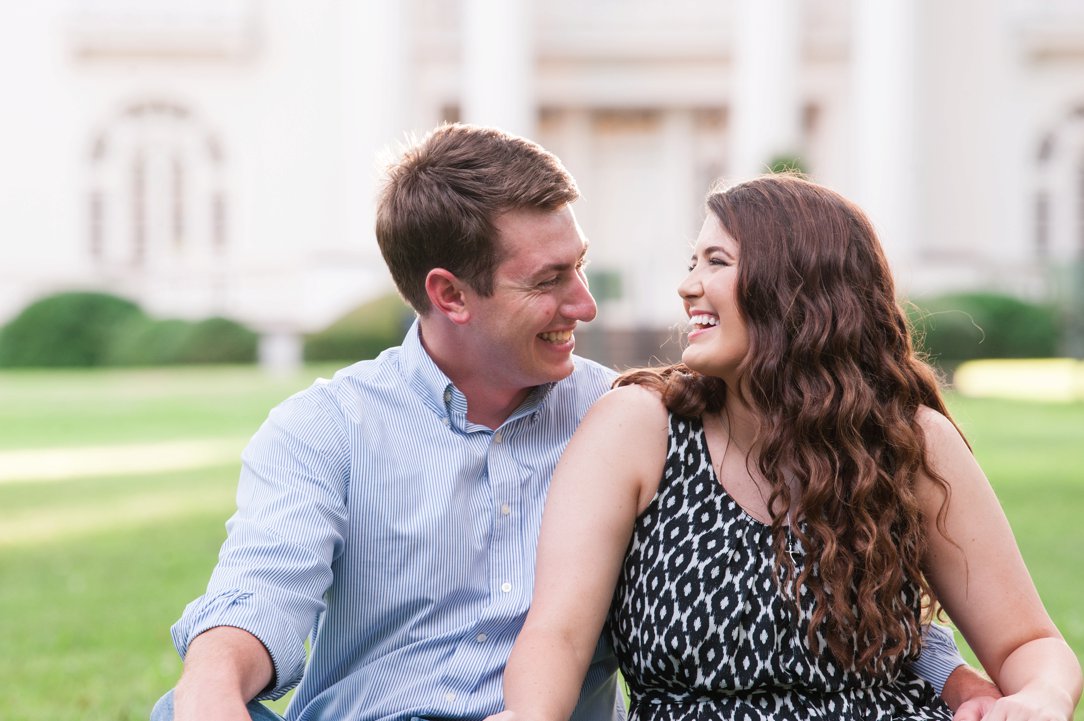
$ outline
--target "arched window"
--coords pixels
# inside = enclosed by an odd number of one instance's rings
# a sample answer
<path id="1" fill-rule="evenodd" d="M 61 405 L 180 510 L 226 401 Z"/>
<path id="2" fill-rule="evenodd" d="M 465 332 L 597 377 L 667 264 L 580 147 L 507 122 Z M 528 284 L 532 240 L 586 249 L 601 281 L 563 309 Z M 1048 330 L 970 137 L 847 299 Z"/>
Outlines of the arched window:
<path id="1" fill-rule="evenodd" d="M 224 159 L 220 139 L 208 130 L 181 104 L 160 100 L 147 100 L 130 104 L 96 132 L 91 142 L 88 211 L 89 251 L 97 265 L 109 269 L 197 266 L 223 255 L 228 246 L 227 211 L 223 169 Z"/>

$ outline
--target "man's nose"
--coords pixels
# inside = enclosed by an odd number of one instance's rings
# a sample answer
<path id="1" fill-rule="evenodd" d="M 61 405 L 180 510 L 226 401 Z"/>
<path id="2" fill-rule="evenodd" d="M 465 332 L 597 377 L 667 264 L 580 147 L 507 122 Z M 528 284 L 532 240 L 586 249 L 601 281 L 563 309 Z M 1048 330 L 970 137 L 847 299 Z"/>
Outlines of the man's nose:
<path id="1" fill-rule="evenodd" d="M 597 305 L 589 290 L 586 278 L 582 273 L 578 273 L 562 312 L 565 317 L 584 322 L 589 322 L 595 318 L 597 313 Z"/>

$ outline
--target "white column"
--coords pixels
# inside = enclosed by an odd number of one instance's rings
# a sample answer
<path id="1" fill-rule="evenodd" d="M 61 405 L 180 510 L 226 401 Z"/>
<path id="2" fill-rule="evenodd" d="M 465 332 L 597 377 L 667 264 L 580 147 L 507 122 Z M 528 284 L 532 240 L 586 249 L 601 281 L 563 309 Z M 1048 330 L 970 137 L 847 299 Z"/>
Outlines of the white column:
<path id="1" fill-rule="evenodd" d="M 596 165 L 591 111 L 584 107 L 562 108 L 558 120 L 538 130 L 538 139 L 548 150 L 555 153 L 575 179 L 583 200 L 575 205 L 575 214 L 579 223 L 590 239 L 590 231 L 595 219 L 594 207 L 590 199 L 596 195 L 596 186 L 592 172 Z M 600 194 L 603 189 L 597 189 Z"/>
<path id="2" fill-rule="evenodd" d="M 494 126 L 525 137 L 533 137 L 536 129 L 536 106 L 533 81 L 533 68 L 535 61 L 533 34 L 534 15 L 532 0 L 465 0 L 463 4 L 462 62 L 462 100 L 461 117 L 465 122 Z"/>
<path id="3" fill-rule="evenodd" d="M 914 85 L 915 61 L 914 0 L 852 0 L 851 61 L 853 104 L 852 182 L 849 194 L 868 214 L 875 226 L 897 278 L 905 287 L 908 283 L 912 257 L 914 217 L 916 211 L 918 165 L 914 151 L 916 93 Z"/>
<path id="4" fill-rule="evenodd" d="M 659 194 L 659 203 L 649 214 L 655 216 L 655 222 L 648 224 L 652 232 L 646 239 L 647 245 L 635 254 L 640 260 L 640 289 L 630 289 L 638 301 L 636 313 L 641 325 L 650 328 L 671 328 L 683 318 L 681 302 L 676 289 L 686 273 L 686 263 L 699 229 L 702 218 L 703 201 L 707 188 L 698 187 L 697 160 L 695 153 L 696 130 L 691 112 L 686 109 L 672 109 L 664 112 L 660 138 L 659 177 L 661 181 L 655 189 Z"/>
<path id="5" fill-rule="evenodd" d="M 294 303 L 305 307 L 292 314 L 286 307 L 261 325 L 263 335 L 259 351 L 261 365 L 274 372 L 286 372 L 300 364 L 302 347 L 299 334 L 303 317 L 328 319 L 345 311 L 344 302 L 356 302 L 391 289 L 390 279 L 380 255 L 374 235 L 376 198 L 383 157 L 403 141 L 410 116 L 409 42 L 404 36 L 409 25 L 405 16 L 409 4 L 392 0 L 337 0 L 334 5 L 338 37 L 336 66 L 327 70 L 337 75 L 337 136 L 326 144 L 335 152 L 335 197 L 333 207 L 337 222 L 326 224 L 331 231 L 306 240 L 312 246 L 320 248 L 302 274 L 306 286 L 297 288 Z"/>
<path id="6" fill-rule="evenodd" d="M 796 155 L 800 151 L 801 105 L 798 74 L 801 50 L 799 6 L 794 0 L 739 0 L 734 42 L 734 93 L 731 104 L 732 130 L 730 137 L 730 179 L 740 180 L 765 172 L 776 157 Z"/>
<path id="7" fill-rule="evenodd" d="M 409 55 L 410 44 L 406 36 L 405 4 L 394 0 L 377 0 L 362 2 L 339 0 L 341 61 L 339 70 L 341 106 L 340 202 L 339 207 L 342 235 L 338 243 L 341 248 L 370 254 L 377 268 L 382 268 L 373 232 L 375 220 L 375 201 L 382 157 L 404 140 L 410 118 L 409 95 L 410 90 Z"/>

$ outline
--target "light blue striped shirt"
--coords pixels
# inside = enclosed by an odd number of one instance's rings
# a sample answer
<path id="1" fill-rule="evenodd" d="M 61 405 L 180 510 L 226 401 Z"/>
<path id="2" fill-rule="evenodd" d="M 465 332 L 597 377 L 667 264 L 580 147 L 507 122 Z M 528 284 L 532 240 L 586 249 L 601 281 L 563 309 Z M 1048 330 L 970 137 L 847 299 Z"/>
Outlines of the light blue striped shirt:
<path id="1" fill-rule="evenodd" d="M 183 656 L 192 638 L 209 628 L 225 625 L 243 628 L 264 642 L 274 662 L 277 683 L 263 697 L 278 697 L 301 680 L 286 717 L 292 720 L 369 721 L 426 717 L 479 719 L 502 708 L 502 673 L 532 595 L 537 535 L 550 478 L 562 450 L 589 406 L 610 387 L 614 371 L 579 357 L 572 377 L 537 389 L 497 431 L 468 422 L 466 400 L 422 349 L 416 323 L 401 346 L 339 371 L 331 381 L 321 381 L 275 408 L 245 451 L 235 514 L 206 594 L 189 605 L 173 630 L 174 641 Z M 615 679 L 616 663 L 607 644 L 601 644 L 585 684 L 576 719 L 610 721 L 625 715 Z M 303 677 L 306 639 L 312 632 L 312 656 Z"/>
<path id="2" fill-rule="evenodd" d="M 320 381 L 276 407 L 245 450 L 236 511 L 206 594 L 190 604 L 171 632 L 182 657 L 192 639 L 205 630 L 225 625 L 243 628 L 264 642 L 274 662 L 276 682 L 261 698 L 277 698 L 301 681 L 286 716 L 292 721 L 379 721 L 417 717 L 478 719 L 502 709 L 502 671 L 531 599 L 537 535 L 549 480 L 561 452 L 588 408 L 609 386 L 615 373 L 593 362 L 577 357 L 575 373 L 563 381 L 536 389 L 497 431 L 468 422 L 466 399 L 422 349 L 416 322 L 401 346 L 339 371 L 331 381 Z M 616 663 L 606 642 L 601 640 L 574 717 L 578 721 L 609 721 L 625 717 L 615 678 Z M 960 657 L 942 640 L 928 646 L 915 670 L 940 688 Z M 311 636 L 312 654 L 306 669 L 305 641 Z"/>

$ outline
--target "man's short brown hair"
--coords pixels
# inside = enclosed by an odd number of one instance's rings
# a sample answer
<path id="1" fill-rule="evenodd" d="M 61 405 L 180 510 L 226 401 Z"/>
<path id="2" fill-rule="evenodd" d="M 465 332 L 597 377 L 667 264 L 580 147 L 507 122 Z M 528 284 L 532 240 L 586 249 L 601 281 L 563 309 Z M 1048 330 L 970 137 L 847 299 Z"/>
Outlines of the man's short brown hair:
<path id="1" fill-rule="evenodd" d="M 515 210 L 555 211 L 580 196 L 574 180 L 556 157 L 532 141 L 495 129 L 461 124 L 446 124 L 430 132 L 424 139 L 408 148 L 386 171 L 386 181 L 377 204 L 376 235 L 383 256 L 401 295 L 422 315 L 431 307 L 425 289 L 425 278 L 432 268 L 444 268 L 462 279 L 483 296 L 492 295 L 495 269 L 501 258 L 495 222 L 502 213 Z"/>

